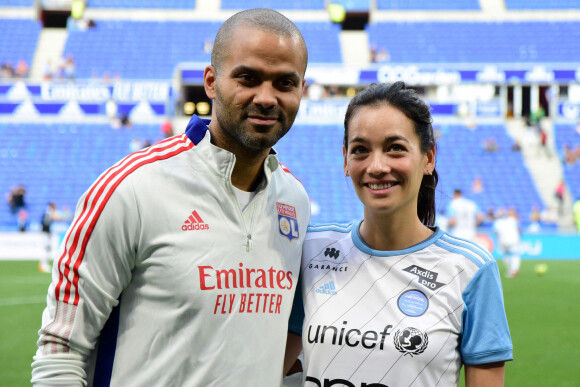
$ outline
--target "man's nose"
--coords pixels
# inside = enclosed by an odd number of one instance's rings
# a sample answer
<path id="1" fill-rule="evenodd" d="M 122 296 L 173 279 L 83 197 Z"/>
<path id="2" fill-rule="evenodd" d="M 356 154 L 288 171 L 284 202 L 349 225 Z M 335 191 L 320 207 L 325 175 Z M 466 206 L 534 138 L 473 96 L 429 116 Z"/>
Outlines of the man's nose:
<path id="1" fill-rule="evenodd" d="M 256 90 L 256 94 L 254 98 L 254 103 L 263 107 L 264 108 L 269 108 L 277 104 L 277 91 L 270 82 L 263 82 Z"/>

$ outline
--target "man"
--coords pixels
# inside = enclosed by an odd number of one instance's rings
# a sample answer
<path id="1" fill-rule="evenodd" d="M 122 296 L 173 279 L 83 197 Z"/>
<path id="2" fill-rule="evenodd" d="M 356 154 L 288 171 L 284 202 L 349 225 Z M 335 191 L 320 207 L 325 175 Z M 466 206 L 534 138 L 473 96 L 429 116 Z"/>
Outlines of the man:
<path id="1" fill-rule="evenodd" d="M 52 249 L 53 242 L 52 231 L 52 226 L 53 222 L 59 220 L 58 213 L 56 206 L 54 202 L 49 202 L 41 218 L 41 229 L 46 237 L 45 246 L 46 254 L 39 260 L 38 270 L 43 273 L 49 273 L 51 270 L 49 263 L 50 260 L 53 259 L 52 254 L 53 250 Z"/>
<path id="2" fill-rule="evenodd" d="M 56 261 L 31 378 L 37 385 L 186 386 L 280 386 L 289 314 L 298 277 L 302 244 L 309 218 L 309 200 L 303 187 L 278 161 L 272 146 L 289 130 L 294 121 L 302 95 L 307 59 L 306 45 L 295 25 L 276 11 L 259 9 L 240 12 L 226 21 L 216 36 L 211 65 L 205 69 L 204 84 L 207 95 L 214 100 L 211 123 L 193 116 L 185 132 L 130 155 L 104 173 L 79 201 L 76 215 Z"/>
<path id="3" fill-rule="evenodd" d="M 449 233 L 455 236 L 472 241 L 474 241 L 477 233 L 477 227 L 483 222 L 483 217 L 476 203 L 464 197 L 460 189 L 455 189 L 454 191 L 453 198 L 447 208 Z"/>
<path id="4" fill-rule="evenodd" d="M 514 208 L 511 206 L 507 212 L 502 208 L 499 209 L 497 218 L 493 223 L 493 232 L 497 237 L 499 250 L 503 253 L 504 257 L 503 260 L 507 270 L 506 275 L 507 278 L 515 278 L 519 272 L 521 261 L 520 254 L 519 256 L 520 248 L 521 230 L 519 218 Z"/>

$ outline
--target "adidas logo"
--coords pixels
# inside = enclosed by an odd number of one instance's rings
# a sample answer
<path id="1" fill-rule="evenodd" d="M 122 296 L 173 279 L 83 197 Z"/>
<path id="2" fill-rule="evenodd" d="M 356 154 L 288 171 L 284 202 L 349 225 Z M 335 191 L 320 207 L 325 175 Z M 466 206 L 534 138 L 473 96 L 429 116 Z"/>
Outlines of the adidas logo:
<path id="1" fill-rule="evenodd" d="M 316 293 L 332 295 L 336 295 L 337 293 L 334 283 L 334 281 L 329 281 L 315 290 Z"/>
<path id="2" fill-rule="evenodd" d="M 184 231 L 193 230 L 205 230 L 209 229 L 209 225 L 204 222 L 197 212 L 197 211 L 194 210 L 185 221 L 182 227 L 183 232 Z"/>

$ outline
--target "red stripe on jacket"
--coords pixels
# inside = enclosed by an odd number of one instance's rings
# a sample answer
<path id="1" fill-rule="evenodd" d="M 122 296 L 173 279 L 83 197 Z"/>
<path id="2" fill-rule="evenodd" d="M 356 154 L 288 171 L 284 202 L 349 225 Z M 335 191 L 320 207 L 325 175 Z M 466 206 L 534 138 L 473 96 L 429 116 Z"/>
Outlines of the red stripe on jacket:
<path id="1" fill-rule="evenodd" d="M 129 175 L 140 167 L 159 160 L 168 159 L 192 148 L 196 144 L 188 143 L 188 139 L 185 134 L 178 137 L 172 137 L 144 150 L 129 155 L 107 170 L 91 187 L 85 198 L 82 211 L 76 219 L 64 244 L 64 250 L 59 260 L 58 265 L 60 274 L 58 283 L 55 289 L 56 300 L 60 299 L 62 286 L 66 281 L 63 302 L 70 303 L 71 289 L 74 285 L 75 295 L 73 304 L 78 305 L 79 299 L 78 284 L 79 278 L 78 269 L 84 257 L 84 252 L 96 223 L 108 200 L 119 184 Z M 92 217 L 85 234 L 80 242 L 80 251 L 72 270 L 73 274 L 72 283 L 69 279 L 71 268 L 72 258 L 79 244 L 80 236 L 87 222 Z M 188 144 L 169 153 L 152 157 L 150 156 L 164 151 L 179 144 Z M 97 203 L 106 189 L 110 190 L 96 210 L 94 206 L 88 207 L 89 202 Z M 91 200 L 94 191 L 101 182 L 105 182 L 96 193 L 95 198 Z M 69 253 L 67 246 L 71 237 L 73 237 Z M 109 183 L 121 174 L 121 176 L 113 185 Z M 67 258 L 64 269 L 60 270 L 61 264 Z M 133 165 L 130 169 L 126 169 L 129 165 Z"/>

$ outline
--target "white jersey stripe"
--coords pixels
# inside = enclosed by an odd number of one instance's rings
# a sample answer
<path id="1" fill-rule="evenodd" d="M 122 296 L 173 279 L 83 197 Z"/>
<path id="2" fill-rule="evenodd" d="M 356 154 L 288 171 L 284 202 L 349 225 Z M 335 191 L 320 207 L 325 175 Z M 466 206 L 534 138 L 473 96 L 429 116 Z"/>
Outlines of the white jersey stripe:
<path id="1" fill-rule="evenodd" d="M 468 249 L 481 256 L 485 259 L 483 260 L 489 261 L 494 259 L 490 253 L 485 249 L 478 245 L 470 241 L 450 235 L 445 235 L 442 239 L 451 243 L 451 241 L 455 241 L 457 245 Z"/>
<path id="2" fill-rule="evenodd" d="M 472 254 L 464 249 L 457 247 L 452 246 L 448 241 L 439 240 L 434 244 L 450 252 L 453 252 L 462 255 L 467 258 L 478 266 L 478 267 L 482 267 L 485 262 L 481 257 L 477 257 Z"/>

